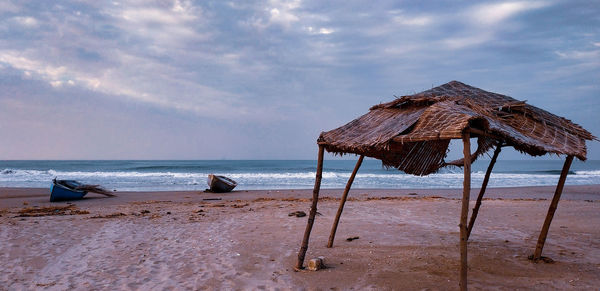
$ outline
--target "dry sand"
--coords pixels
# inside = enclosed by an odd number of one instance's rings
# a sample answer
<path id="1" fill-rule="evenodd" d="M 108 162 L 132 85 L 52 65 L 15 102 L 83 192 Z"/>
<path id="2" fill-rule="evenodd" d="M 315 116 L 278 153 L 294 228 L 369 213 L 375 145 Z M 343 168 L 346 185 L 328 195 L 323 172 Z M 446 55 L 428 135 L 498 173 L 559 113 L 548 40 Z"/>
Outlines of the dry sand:
<path id="1" fill-rule="evenodd" d="M 329 230 L 339 202 L 340 190 L 324 190 L 306 259 L 324 256 L 327 269 L 314 272 L 293 270 L 307 218 L 290 216 L 291 211 L 309 211 L 311 190 L 241 191 L 225 194 L 188 192 L 119 193 L 119 197 L 109 198 L 89 194 L 86 199 L 69 203 L 48 203 L 48 189 L 20 189 L 0 188 L 0 290 L 29 290 L 33 289 L 64 290 L 128 290 L 229 290 L 233 289 L 328 290 L 441 290 L 458 288 L 459 250 L 458 246 L 459 190 L 353 190 L 344 210 L 333 249 L 326 248 Z M 476 289 L 596 290 L 600 284 L 600 185 L 566 187 L 550 230 L 544 251 L 555 263 L 533 263 L 526 258 L 533 252 L 553 191 L 552 187 L 490 189 L 490 199 L 485 200 L 469 243 L 469 288 Z M 348 237 L 360 237 L 348 242 Z"/>

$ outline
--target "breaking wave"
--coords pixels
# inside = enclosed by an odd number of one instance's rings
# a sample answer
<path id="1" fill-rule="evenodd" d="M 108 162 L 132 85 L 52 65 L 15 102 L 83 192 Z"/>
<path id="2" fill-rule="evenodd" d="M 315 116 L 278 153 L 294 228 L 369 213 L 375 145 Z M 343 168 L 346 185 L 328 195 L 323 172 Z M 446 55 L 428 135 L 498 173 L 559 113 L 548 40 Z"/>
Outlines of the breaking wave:
<path id="1" fill-rule="evenodd" d="M 0 171 L 0 186 L 11 187 L 48 187 L 50 182 L 53 178 L 82 180 L 87 183 L 100 184 L 106 187 L 121 190 L 203 190 L 206 186 L 206 176 L 214 171 L 205 170 L 184 171 L 180 168 L 175 169 L 163 166 L 159 167 L 149 166 L 135 170 L 105 171 L 80 171 L 49 169 L 45 170 L 6 168 Z M 462 188 L 462 171 L 447 171 L 423 177 L 409 175 L 396 171 L 371 170 L 367 169 L 364 173 L 358 173 L 352 188 Z M 300 167 L 292 171 L 228 171 L 214 172 L 214 173 L 227 176 L 237 181 L 240 190 L 261 189 L 289 189 L 310 188 L 314 185 L 315 171 Z M 560 171 L 531 171 L 526 173 L 509 173 L 503 172 L 493 173 L 489 183 L 490 187 L 525 186 L 535 186 L 556 185 Z M 351 170 L 337 168 L 333 171 L 323 171 L 322 188 L 343 188 L 348 180 Z M 600 184 L 600 170 L 577 170 L 568 176 L 567 183 L 571 185 Z M 472 176 L 473 185 L 480 184 L 484 177 L 485 171 L 473 171 Z"/>

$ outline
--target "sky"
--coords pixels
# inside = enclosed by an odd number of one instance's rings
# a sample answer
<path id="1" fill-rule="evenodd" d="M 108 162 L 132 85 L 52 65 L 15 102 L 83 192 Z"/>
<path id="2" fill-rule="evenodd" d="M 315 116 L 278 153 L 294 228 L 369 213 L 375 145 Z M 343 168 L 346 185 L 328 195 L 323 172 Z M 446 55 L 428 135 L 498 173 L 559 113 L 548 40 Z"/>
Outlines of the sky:
<path id="1" fill-rule="evenodd" d="M 0 4 L 0 159 L 316 159 L 316 140 L 321 132 L 336 128 L 367 112 L 372 105 L 393 100 L 397 96 L 413 94 L 455 80 L 489 91 L 505 94 L 569 119 L 600 137 L 600 1 L 594 1 L 314 1 L 69 1 L 22 1 L 2 0 Z M 588 159 L 600 159 L 600 141 L 588 142 Z M 527 158 L 514 152 L 506 154 L 508 158 Z"/>

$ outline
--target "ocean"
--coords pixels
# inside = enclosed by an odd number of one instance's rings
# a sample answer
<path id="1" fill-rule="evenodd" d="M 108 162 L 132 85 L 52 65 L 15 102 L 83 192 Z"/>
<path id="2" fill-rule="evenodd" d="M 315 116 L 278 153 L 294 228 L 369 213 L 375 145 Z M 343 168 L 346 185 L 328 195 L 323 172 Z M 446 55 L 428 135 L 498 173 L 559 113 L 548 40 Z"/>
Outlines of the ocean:
<path id="1" fill-rule="evenodd" d="M 304 189 L 313 187 L 315 178 L 316 161 L 312 160 L 123 160 L 39 161 L 0 161 L 0 187 L 49 187 L 53 178 L 78 180 L 87 184 L 99 184 L 108 189 L 122 191 L 135 191 L 202 190 L 207 188 L 207 175 L 211 173 L 228 176 L 238 182 L 237 190 L 272 189 Z M 423 177 L 419 177 L 405 174 L 395 169 L 384 169 L 380 161 L 366 158 L 356 177 L 353 188 L 381 188 L 385 189 L 412 188 L 462 188 L 462 168 L 445 168 L 438 173 Z M 537 186 L 556 185 L 564 161 L 556 160 L 499 160 L 496 164 L 489 183 L 490 187 Z M 322 188 L 344 188 L 355 164 L 355 160 L 325 160 L 322 184 Z M 566 185 L 600 184 L 600 161 L 594 160 L 583 162 L 574 160 Z M 477 160 L 472 167 L 472 186 L 478 188 L 481 183 L 489 162 L 488 160 Z"/>

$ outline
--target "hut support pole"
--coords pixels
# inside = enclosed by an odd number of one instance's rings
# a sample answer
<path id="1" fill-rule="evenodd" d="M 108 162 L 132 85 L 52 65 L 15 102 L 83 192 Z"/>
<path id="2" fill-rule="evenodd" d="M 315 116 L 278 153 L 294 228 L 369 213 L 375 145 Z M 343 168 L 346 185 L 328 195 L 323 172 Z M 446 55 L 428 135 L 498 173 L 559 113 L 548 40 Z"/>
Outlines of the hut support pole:
<path id="1" fill-rule="evenodd" d="M 470 141 L 470 136 L 469 132 L 464 132 L 462 138 L 464 147 L 463 151 L 464 157 L 464 172 L 463 191 L 462 204 L 459 228 L 460 228 L 460 253 L 461 257 L 460 272 L 460 290 L 467 290 L 467 243 L 468 239 L 467 228 L 467 222 L 469 206 L 471 177 L 471 164 Z"/>
<path id="2" fill-rule="evenodd" d="M 482 200 L 488 184 L 491 173 L 501 149 L 502 144 L 498 144 L 495 150 L 485 175 L 480 191 L 478 195 L 476 203 L 472 211 L 472 214 L 467 229 L 467 239 L 469 238 L 474 224 L 476 220 L 480 206 L 481 206 Z"/>
<path id="3" fill-rule="evenodd" d="M 551 223 L 563 190 L 564 184 L 572 162 L 573 160 L 573 156 L 568 156 L 565 161 L 558 183 L 546 217 L 539 237 L 533 257 L 533 261 L 538 261 L 541 257 L 542 252 L 548 232 Z"/>
<path id="4" fill-rule="evenodd" d="M 362 154 L 359 158 L 351 175 L 344 190 L 340 203 L 330 234 L 327 246 L 328 248 L 332 248 L 340 218 L 343 211 L 344 205 L 347 199 L 348 194 L 357 173 L 362 163 L 364 157 Z"/>
<path id="5" fill-rule="evenodd" d="M 295 265 L 296 269 L 303 269 L 303 264 L 306 252 L 308 248 L 309 239 L 312 228 L 317 211 L 317 206 L 322 176 L 323 163 L 324 149 L 324 145 L 319 145 L 318 158 L 318 162 L 317 166 L 315 183 L 313 192 L 312 203 L 309 214 L 309 216 L 302 243 L 298 254 L 298 258 L 296 266 Z"/>

